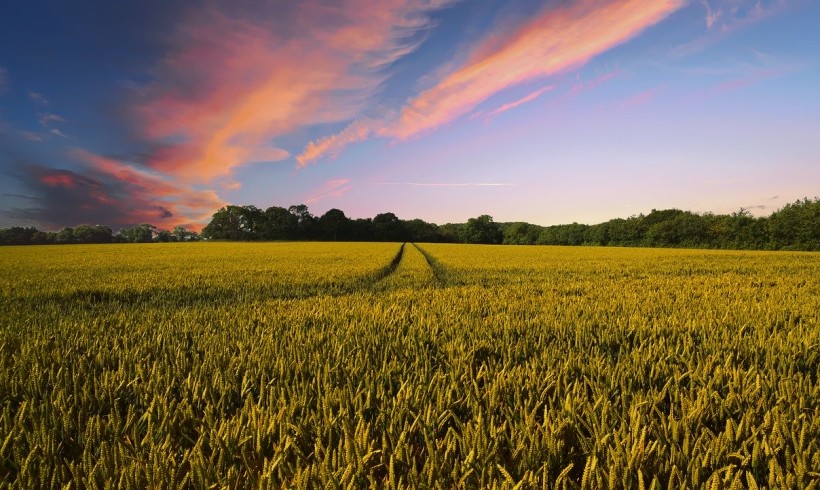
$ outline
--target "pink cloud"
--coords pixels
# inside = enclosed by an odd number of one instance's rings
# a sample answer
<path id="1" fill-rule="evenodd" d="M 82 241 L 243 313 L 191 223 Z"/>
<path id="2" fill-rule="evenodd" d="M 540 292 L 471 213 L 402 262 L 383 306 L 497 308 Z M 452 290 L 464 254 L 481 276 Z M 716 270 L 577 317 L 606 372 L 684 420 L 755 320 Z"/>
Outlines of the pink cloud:
<path id="1" fill-rule="evenodd" d="M 558 73 L 584 64 L 597 55 L 632 38 L 648 27 L 658 22 L 685 4 L 684 0 L 662 0 L 647 2 L 639 0 L 613 1 L 601 1 L 585 0 L 562 9 L 545 9 L 542 13 L 512 32 L 501 42 L 492 36 L 485 45 L 480 44 L 471 60 L 430 89 L 423 92 L 405 106 L 395 124 L 386 128 L 381 133 L 401 140 L 410 138 L 443 125 L 464 114 L 499 91 L 526 82 Z"/>
<path id="2" fill-rule="evenodd" d="M 485 114 L 479 114 L 484 117 L 485 122 L 502 113 L 515 108 L 539 98 L 543 93 L 554 89 L 554 86 L 550 85 L 537 90 L 521 98 L 509 103 L 504 104 L 493 110 Z"/>
<path id="3" fill-rule="evenodd" d="M 311 193 L 305 200 L 306 203 L 310 204 L 330 198 L 335 198 L 340 197 L 346 193 L 351 189 L 350 183 L 351 179 L 347 178 L 328 180 L 322 186 Z"/>
<path id="4" fill-rule="evenodd" d="M 348 0 L 336 2 L 307 1 L 284 5 L 278 4 L 277 10 L 237 16 L 232 5 L 230 10 L 211 9 L 186 20 L 174 35 L 172 48 L 156 69 L 157 81 L 142 89 L 137 114 L 143 134 L 147 139 L 164 143 L 148 163 L 152 168 L 192 181 L 204 182 L 231 174 L 232 170 L 247 163 L 280 161 L 290 154 L 275 143 L 276 138 L 302 127 L 351 119 L 361 112 L 387 76 L 384 68 L 416 48 L 419 43 L 412 34 L 430 26 L 429 13 L 451 2 L 443 0 Z"/>
<path id="5" fill-rule="evenodd" d="M 618 78 L 622 73 L 618 70 L 614 70 L 602 74 L 589 81 L 584 81 L 577 79 L 572 85 L 570 89 L 570 94 L 575 95 L 579 93 L 594 89 L 613 79 Z"/>
<path id="6" fill-rule="evenodd" d="M 363 141 L 369 138 L 383 123 L 378 120 L 367 118 L 360 118 L 351 123 L 339 133 L 325 137 L 309 143 L 301 154 L 297 155 L 296 158 L 298 167 L 303 167 L 323 157 L 328 156 L 332 158 L 337 158 L 341 152 L 347 145 Z"/>
<path id="7" fill-rule="evenodd" d="M 71 173 L 58 170 L 54 170 L 53 172 L 41 175 L 39 177 L 40 182 L 45 185 L 51 187 L 75 187 L 77 184 Z"/>
<path id="8" fill-rule="evenodd" d="M 705 22 L 707 29 L 712 29 L 716 24 L 722 15 L 722 11 L 718 8 L 712 8 L 712 7 L 707 0 L 701 0 L 701 2 L 704 7 L 706 11 L 706 15 Z"/>
<path id="9" fill-rule="evenodd" d="M 456 183 L 434 182 L 375 182 L 379 185 L 401 185 L 417 187 L 499 187 L 518 186 L 518 183 L 488 182 L 464 182 Z"/>
<path id="10" fill-rule="evenodd" d="M 635 106 L 642 105 L 647 103 L 656 96 L 658 92 L 658 88 L 653 88 L 641 92 L 618 102 L 614 105 L 619 109 L 624 109 Z"/>
<path id="11" fill-rule="evenodd" d="M 686 4 L 686 0 L 659 0 L 651 2 L 640 0 L 582 0 L 561 8 L 547 7 L 540 14 L 518 26 L 503 26 L 480 41 L 467 60 L 443 76 L 440 81 L 407 102 L 397 115 L 386 119 L 382 124 L 353 130 L 354 137 L 340 135 L 315 142 L 301 156 L 301 164 L 320 158 L 324 152 L 339 152 L 346 144 L 377 135 L 403 141 L 433 130 L 467 113 L 492 96 L 508 88 L 557 74 L 582 65 L 603 52 L 632 38 Z"/>
<path id="12" fill-rule="evenodd" d="M 82 149 L 73 149 L 70 154 L 76 159 L 85 163 L 99 182 L 113 182 L 117 192 L 107 191 L 102 186 L 96 195 L 90 196 L 94 202 L 105 204 L 118 204 L 119 214 L 117 221 L 127 223 L 135 223 L 148 222 L 162 228 L 168 228 L 178 225 L 199 229 L 211 216 L 215 210 L 225 205 L 213 190 L 201 190 L 179 184 L 160 174 L 133 167 L 121 161 L 97 155 Z"/>

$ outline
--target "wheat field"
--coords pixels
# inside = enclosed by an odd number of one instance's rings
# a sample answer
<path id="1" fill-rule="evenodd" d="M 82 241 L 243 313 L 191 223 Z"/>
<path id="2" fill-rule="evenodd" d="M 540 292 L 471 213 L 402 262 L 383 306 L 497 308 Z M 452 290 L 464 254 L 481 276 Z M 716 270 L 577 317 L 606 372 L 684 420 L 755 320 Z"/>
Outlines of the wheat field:
<path id="1" fill-rule="evenodd" d="M 806 253 L 378 243 L 182 243 L 174 244 L 5 247 L 0 257 L 0 487 L 43 488 L 817 488 L 820 481 L 820 253 Z"/>

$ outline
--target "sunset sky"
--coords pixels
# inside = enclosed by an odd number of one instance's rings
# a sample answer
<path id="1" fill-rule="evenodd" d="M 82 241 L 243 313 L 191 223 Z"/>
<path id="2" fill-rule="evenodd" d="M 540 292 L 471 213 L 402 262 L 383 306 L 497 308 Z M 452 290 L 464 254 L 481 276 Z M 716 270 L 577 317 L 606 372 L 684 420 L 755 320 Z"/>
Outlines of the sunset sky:
<path id="1" fill-rule="evenodd" d="M 742 207 L 762 216 L 800 198 L 820 196 L 820 3 L 815 0 L 456 0 L 148 1 L 34 0 L 0 3 L 0 226 L 33 225 L 46 230 L 86 223 L 118 227 L 146 222 L 165 229 L 181 224 L 198 230 L 224 204 L 252 204 L 261 208 L 306 203 L 315 216 L 337 207 L 355 219 L 390 211 L 403 219 L 419 218 L 441 224 L 490 213 L 496 221 L 524 221 L 544 225 L 577 222 L 590 224 L 665 208 L 728 214 Z"/>

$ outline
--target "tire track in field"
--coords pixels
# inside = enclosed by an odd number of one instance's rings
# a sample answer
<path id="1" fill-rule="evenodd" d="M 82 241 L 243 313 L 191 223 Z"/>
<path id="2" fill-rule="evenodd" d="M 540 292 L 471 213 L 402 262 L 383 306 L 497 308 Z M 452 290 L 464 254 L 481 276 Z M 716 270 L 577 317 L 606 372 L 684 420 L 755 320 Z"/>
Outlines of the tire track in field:
<path id="1" fill-rule="evenodd" d="M 242 303 L 250 299 L 291 300 L 306 299 L 319 296 L 343 296 L 366 291 L 385 291 L 385 280 L 394 274 L 402 262 L 404 255 L 406 243 L 402 243 L 391 261 L 386 265 L 372 273 L 352 278 L 325 290 L 305 291 L 297 289 L 290 291 L 269 291 L 262 288 L 250 291 L 239 288 L 228 288 L 216 286 L 203 289 L 195 284 L 171 290 L 160 288 L 139 291 L 131 290 L 120 291 L 82 290 L 37 295 L 34 301 L 40 304 L 58 306 L 62 309 L 75 308 L 86 310 L 98 309 L 102 311 L 114 307 L 141 305 L 145 307 L 164 306 L 169 296 L 173 296 L 176 306 L 195 307 Z M 20 305 L 29 304 L 30 300 L 26 298 L 14 298 L 2 305 L 10 307 L 12 302 Z"/>
<path id="2" fill-rule="evenodd" d="M 397 253 L 389 264 L 375 273 L 372 281 L 374 284 L 383 280 L 395 272 L 402 260 L 406 243 L 402 243 Z"/>
<path id="3" fill-rule="evenodd" d="M 440 286 L 444 286 L 448 284 L 450 275 L 444 266 L 428 252 L 415 243 L 412 245 L 421 253 L 432 270 L 435 281 Z"/>

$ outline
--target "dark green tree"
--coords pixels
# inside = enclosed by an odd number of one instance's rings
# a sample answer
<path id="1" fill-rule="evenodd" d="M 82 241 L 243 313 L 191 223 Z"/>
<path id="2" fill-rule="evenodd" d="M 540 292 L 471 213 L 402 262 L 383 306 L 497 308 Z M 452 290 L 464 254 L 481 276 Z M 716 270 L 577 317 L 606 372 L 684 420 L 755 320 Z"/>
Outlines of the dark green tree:
<path id="1" fill-rule="evenodd" d="M 296 219 L 297 223 L 296 230 L 296 234 L 294 238 L 299 239 L 310 239 L 314 237 L 316 231 L 315 227 L 316 219 L 309 211 L 308 206 L 304 204 L 300 204 L 298 205 L 292 205 L 287 209 Z"/>
<path id="2" fill-rule="evenodd" d="M 266 209 L 264 213 L 265 219 L 262 234 L 262 238 L 266 240 L 288 240 L 297 238 L 299 219 L 297 215 L 282 207 L 274 206 Z"/>
<path id="3" fill-rule="evenodd" d="M 522 222 L 516 222 L 508 225 L 503 228 L 503 244 L 526 245 L 530 245 L 535 244 L 541 231 L 541 227 L 533 224 Z"/>
<path id="4" fill-rule="evenodd" d="M 130 228 L 122 228 L 118 233 L 123 241 L 129 243 L 150 243 L 157 231 L 156 227 L 146 223 L 141 224 Z"/>
<path id="5" fill-rule="evenodd" d="M 247 209 L 240 206 L 228 205 L 218 210 L 212 217 L 211 221 L 202 231 L 202 236 L 209 239 L 236 240 L 247 240 L 252 239 L 251 230 L 255 224 L 252 217 L 249 218 Z"/>
<path id="6" fill-rule="evenodd" d="M 373 236 L 376 241 L 398 242 L 406 240 L 403 224 L 395 214 L 391 212 L 377 214 L 373 219 Z"/>
<path id="7" fill-rule="evenodd" d="M 27 245 L 35 243 L 35 237 L 39 232 L 35 227 L 22 227 L 16 226 L 14 227 L 0 229 L 0 245 Z"/>
<path id="8" fill-rule="evenodd" d="M 341 210 L 333 208 L 329 210 L 319 218 L 319 225 L 322 231 L 323 237 L 330 240 L 337 241 L 340 235 L 344 238 L 348 230 L 348 226 L 350 221 Z"/>
<path id="9" fill-rule="evenodd" d="M 420 219 L 415 219 L 403 222 L 403 227 L 408 241 L 414 242 L 431 243 L 440 241 L 438 230 L 438 227 L 434 224 L 426 222 Z"/>
<path id="10" fill-rule="evenodd" d="M 499 226 L 490 215 L 482 215 L 475 218 L 470 218 L 461 230 L 461 240 L 466 243 L 485 244 L 497 244 L 501 243 L 503 239 L 503 235 Z"/>
<path id="11" fill-rule="evenodd" d="M 175 226 L 171 233 L 174 241 L 182 242 L 189 241 L 195 241 L 199 240 L 199 236 L 196 232 L 189 230 L 182 226 Z"/>
<path id="12" fill-rule="evenodd" d="M 110 243 L 112 240 L 112 231 L 109 227 L 102 225 L 88 225 L 84 224 L 73 227 L 73 236 L 76 243 Z"/>
<path id="13" fill-rule="evenodd" d="M 56 232 L 54 238 L 54 242 L 58 244 L 68 244 L 75 243 L 72 227 L 65 227 Z"/>

